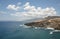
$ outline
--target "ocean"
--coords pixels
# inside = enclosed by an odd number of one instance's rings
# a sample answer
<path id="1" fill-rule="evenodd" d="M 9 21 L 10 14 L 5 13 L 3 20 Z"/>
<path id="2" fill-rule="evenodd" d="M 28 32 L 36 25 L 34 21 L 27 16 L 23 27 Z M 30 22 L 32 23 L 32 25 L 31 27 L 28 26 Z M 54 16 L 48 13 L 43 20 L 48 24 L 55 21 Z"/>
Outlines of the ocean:
<path id="1" fill-rule="evenodd" d="M 18 21 L 20 22 L 17 21 L 1 21 L 0 24 L 0 39 L 60 39 L 60 32 L 55 32 L 52 34 L 50 34 L 50 31 L 52 30 L 39 29 L 31 28 L 25 27 L 23 24 L 25 23 L 23 22 Z"/>

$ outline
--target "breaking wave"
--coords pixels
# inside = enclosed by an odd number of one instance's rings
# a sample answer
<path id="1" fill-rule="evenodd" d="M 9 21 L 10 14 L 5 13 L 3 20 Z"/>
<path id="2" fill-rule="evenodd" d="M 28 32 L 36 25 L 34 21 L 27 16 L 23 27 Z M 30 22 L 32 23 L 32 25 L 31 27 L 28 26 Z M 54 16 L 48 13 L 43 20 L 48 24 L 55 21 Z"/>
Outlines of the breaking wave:
<path id="1" fill-rule="evenodd" d="M 45 29 L 42 27 L 38 27 L 32 26 L 34 27 L 30 26 L 27 26 L 23 24 L 19 26 L 25 28 L 29 28 L 40 29 Z"/>
<path id="2" fill-rule="evenodd" d="M 22 26 L 20 27 L 27 28 L 31 28 L 31 26 L 27 26 L 23 24 L 19 26 Z"/>
<path id="3" fill-rule="evenodd" d="M 60 32 L 60 30 L 55 30 L 54 28 L 46 27 L 48 28 L 38 27 L 32 26 L 34 27 L 30 26 L 27 26 L 23 24 L 19 26 L 25 28 L 29 28 L 40 29 L 49 30 L 53 30 L 49 32 L 51 33 L 48 34 L 53 34 L 55 32 Z"/>

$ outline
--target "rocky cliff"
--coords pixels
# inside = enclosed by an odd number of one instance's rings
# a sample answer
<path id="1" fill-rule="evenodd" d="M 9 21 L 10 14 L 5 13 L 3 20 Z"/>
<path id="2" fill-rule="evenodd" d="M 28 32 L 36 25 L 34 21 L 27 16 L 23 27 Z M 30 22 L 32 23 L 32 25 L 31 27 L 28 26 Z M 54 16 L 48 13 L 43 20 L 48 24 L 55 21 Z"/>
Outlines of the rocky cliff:
<path id="1" fill-rule="evenodd" d="M 46 27 L 54 28 L 56 30 L 60 30 L 60 16 L 49 16 L 43 19 L 46 19 L 44 20 L 37 21 L 39 20 L 35 21 L 37 22 L 26 23 L 25 25 L 33 27 L 33 26 L 37 27 L 41 27 L 48 28 Z"/>

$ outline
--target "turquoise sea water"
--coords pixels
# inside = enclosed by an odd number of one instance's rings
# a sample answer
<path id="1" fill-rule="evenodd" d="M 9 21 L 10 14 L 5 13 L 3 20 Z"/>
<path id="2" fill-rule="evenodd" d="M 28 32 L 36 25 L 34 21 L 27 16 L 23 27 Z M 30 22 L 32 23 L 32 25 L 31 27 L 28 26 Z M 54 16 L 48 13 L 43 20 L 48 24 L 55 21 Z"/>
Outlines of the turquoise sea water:
<path id="1" fill-rule="evenodd" d="M 49 34 L 50 32 L 50 30 L 41 29 L 29 28 L 25 28 L 19 25 L 21 25 L 25 23 L 23 22 L 8 22 L 4 21 L 6 22 L 0 22 L 0 39 L 60 39 L 60 32 L 52 33 L 54 34 Z"/>

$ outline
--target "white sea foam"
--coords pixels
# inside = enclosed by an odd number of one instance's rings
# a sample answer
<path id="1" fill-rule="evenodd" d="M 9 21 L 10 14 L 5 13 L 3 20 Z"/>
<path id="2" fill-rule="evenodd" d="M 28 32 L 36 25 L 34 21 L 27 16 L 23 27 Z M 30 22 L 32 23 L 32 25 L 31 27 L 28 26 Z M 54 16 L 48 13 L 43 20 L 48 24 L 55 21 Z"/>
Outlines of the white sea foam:
<path id="1" fill-rule="evenodd" d="M 54 32 L 60 32 L 60 30 L 54 30 Z"/>
<path id="2" fill-rule="evenodd" d="M 22 26 L 20 27 L 27 28 L 31 28 L 31 26 L 27 26 L 23 24 L 19 26 Z"/>
<path id="3" fill-rule="evenodd" d="M 44 30 L 53 30 L 49 32 L 51 33 L 48 34 L 53 34 L 55 32 L 60 32 L 60 30 L 55 30 L 54 28 L 48 27 Z"/>
<path id="4" fill-rule="evenodd" d="M 46 29 L 54 30 L 54 28 L 48 27 Z"/>
<path id="5" fill-rule="evenodd" d="M 53 31 L 51 31 L 50 34 L 53 34 Z"/>
<path id="6" fill-rule="evenodd" d="M 49 33 L 52 34 L 55 32 L 56 34 L 56 32 L 60 32 L 60 30 L 54 30 Z"/>
<path id="7" fill-rule="evenodd" d="M 38 27 L 33 27 L 36 29 L 38 29 Z"/>
<path id="8" fill-rule="evenodd" d="M 31 28 L 31 26 L 24 26 L 24 28 Z"/>
<path id="9" fill-rule="evenodd" d="M 21 25 L 20 26 L 24 27 L 22 26 L 27 26 L 23 24 Z"/>
<path id="10" fill-rule="evenodd" d="M 24 25 L 19 25 L 22 26 Z"/>

